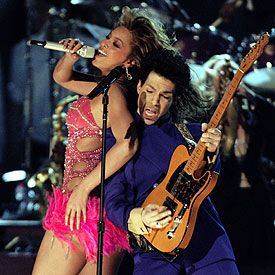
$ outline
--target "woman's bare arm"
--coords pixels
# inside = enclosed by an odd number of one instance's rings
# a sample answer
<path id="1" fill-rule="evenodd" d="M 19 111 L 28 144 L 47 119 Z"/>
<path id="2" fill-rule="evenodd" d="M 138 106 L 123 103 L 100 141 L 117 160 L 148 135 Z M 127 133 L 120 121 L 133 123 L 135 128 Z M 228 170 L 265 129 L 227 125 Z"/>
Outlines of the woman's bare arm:
<path id="1" fill-rule="evenodd" d="M 78 80 L 74 79 L 73 68 L 73 66 L 78 59 L 73 57 L 77 54 L 66 53 L 58 62 L 54 70 L 53 75 L 55 82 L 65 88 L 81 95 L 88 95 L 91 91 L 91 90 L 97 86 L 97 82 L 90 82 Z"/>
<path id="2" fill-rule="evenodd" d="M 112 85 L 111 90 L 109 93 L 109 112 L 108 114 L 109 124 L 116 140 L 116 142 L 108 152 L 106 155 L 106 166 L 105 177 L 107 178 L 113 174 L 117 171 L 133 156 L 137 149 L 138 141 L 135 139 L 136 129 L 135 130 L 133 119 L 127 107 L 126 99 L 122 93 L 116 85 Z M 81 184 L 85 185 L 85 187 L 89 192 L 95 188 L 100 182 L 101 174 L 101 165 L 99 164 L 95 169 L 82 180 Z"/>

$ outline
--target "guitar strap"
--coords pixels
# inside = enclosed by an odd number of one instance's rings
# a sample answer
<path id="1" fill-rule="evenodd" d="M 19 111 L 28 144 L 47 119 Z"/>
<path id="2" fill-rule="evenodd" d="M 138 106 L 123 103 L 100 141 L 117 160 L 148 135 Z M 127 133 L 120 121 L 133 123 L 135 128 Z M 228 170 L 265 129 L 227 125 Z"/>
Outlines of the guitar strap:
<path id="1" fill-rule="evenodd" d="M 182 124 L 176 123 L 174 124 L 182 135 L 184 139 L 185 139 L 187 143 L 191 150 L 192 149 L 196 146 L 196 143 L 192 135 L 187 127 L 185 123 L 180 123 Z"/>
<path id="2" fill-rule="evenodd" d="M 192 135 L 187 127 L 185 123 L 179 124 L 176 123 L 174 124 L 180 132 L 187 143 L 189 148 L 189 151 L 191 151 L 195 148 L 197 144 L 194 139 Z M 213 166 L 216 160 L 218 155 L 219 149 L 214 153 L 209 153 L 208 151 L 208 155 L 206 157 L 208 168 L 209 169 L 211 169 Z"/>

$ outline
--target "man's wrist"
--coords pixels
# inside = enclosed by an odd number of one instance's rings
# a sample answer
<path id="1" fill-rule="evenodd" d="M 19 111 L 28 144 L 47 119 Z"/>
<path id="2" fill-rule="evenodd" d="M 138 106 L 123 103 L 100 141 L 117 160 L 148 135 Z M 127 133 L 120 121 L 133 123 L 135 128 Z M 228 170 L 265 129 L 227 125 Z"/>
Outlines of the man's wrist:
<path id="1" fill-rule="evenodd" d="M 128 221 L 128 230 L 136 234 L 141 235 L 149 234 L 150 232 L 144 223 L 142 219 L 142 216 L 143 208 L 135 208 L 131 210 L 130 215 Z"/>
<path id="2" fill-rule="evenodd" d="M 214 152 L 208 152 L 207 150 L 205 157 L 206 160 L 208 165 L 213 165 L 215 162 L 218 156 L 219 152 L 219 148 Z"/>

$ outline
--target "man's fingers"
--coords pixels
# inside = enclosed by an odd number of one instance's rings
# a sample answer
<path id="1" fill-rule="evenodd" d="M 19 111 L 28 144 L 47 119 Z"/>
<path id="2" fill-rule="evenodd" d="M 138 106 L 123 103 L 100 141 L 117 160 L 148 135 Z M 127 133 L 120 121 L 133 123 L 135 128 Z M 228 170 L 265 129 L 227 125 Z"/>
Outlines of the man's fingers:
<path id="1" fill-rule="evenodd" d="M 207 128 L 208 124 L 206 123 L 202 123 L 201 128 L 203 132 L 205 132 Z"/>
<path id="2" fill-rule="evenodd" d="M 212 134 L 205 133 L 205 135 L 201 137 L 201 141 L 205 144 L 207 148 L 212 147 L 210 148 L 215 147 L 217 148 L 218 147 L 221 140 L 221 137 L 219 136 L 212 136 Z"/>
<path id="3" fill-rule="evenodd" d="M 173 217 L 169 216 L 164 219 L 156 221 L 153 223 L 152 222 L 153 226 L 153 227 L 161 229 L 159 228 L 163 228 L 168 225 L 172 218 Z"/>
<path id="4" fill-rule="evenodd" d="M 170 216 L 165 217 L 167 218 L 162 219 L 161 223 L 162 223 L 163 226 L 167 226 L 165 225 L 169 224 L 170 220 L 171 222 L 172 217 Z"/>
<path id="5" fill-rule="evenodd" d="M 210 139 L 219 140 L 221 139 L 221 135 L 220 132 L 213 132 L 207 131 L 207 132 L 202 134 L 202 138 L 205 139 Z"/>
<path id="6" fill-rule="evenodd" d="M 155 207 L 145 209 L 145 211 L 144 216 L 145 214 L 148 219 L 151 218 L 155 218 L 155 220 L 158 219 L 154 217 L 156 217 L 161 213 L 167 210 L 168 209 L 164 206 L 155 206 L 157 207 L 153 206 Z"/>
<path id="7" fill-rule="evenodd" d="M 214 144 L 208 142 L 206 143 L 205 144 L 207 148 L 207 151 L 214 153 L 217 149 L 218 146 Z"/>
<path id="8" fill-rule="evenodd" d="M 215 135 L 221 135 L 221 133 L 220 129 L 216 128 L 211 128 L 206 131 L 209 133 L 211 133 Z"/>
<path id="9" fill-rule="evenodd" d="M 156 225 L 153 227 L 158 228 L 162 228 L 162 226 L 161 222 L 158 221 L 154 223 Z"/>
<path id="10" fill-rule="evenodd" d="M 152 210 L 150 211 L 158 209 L 160 206 L 156 204 L 150 204 L 146 206 L 145 209 L 146 210 Z"/>
<path id="11" fill-rule="evenodd" d="M 171 211 L 170 210 L 166 210 L 166 211 L 161 213 L 158 215 L 154 217 L 152 217 L 156 220 L 161 220 L 167 217 L 172 215 Z"/>
<path id="12" fill-rule="evenodd" d="M 153 224 L 153 225 L 157 222 L 164 220 L 162 219 L 170 218 L 172 213 L 171 212 L 170 210 L 166 210 L 165 212 L 159 213 L 159 214 L 152 217 L 146 216 L 144 217 L 146 220 L 148 224 Z"/>

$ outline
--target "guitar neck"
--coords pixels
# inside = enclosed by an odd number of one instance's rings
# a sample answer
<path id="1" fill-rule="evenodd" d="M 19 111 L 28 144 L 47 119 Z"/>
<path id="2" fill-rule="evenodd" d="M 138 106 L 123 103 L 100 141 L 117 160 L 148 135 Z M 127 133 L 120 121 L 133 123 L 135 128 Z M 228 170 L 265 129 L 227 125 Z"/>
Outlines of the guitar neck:
<path id="1" fill-rule="evenodd" d="M 229 84 L 218 106 L 210 120 L 208 124 L 208 128 L 216 128 L 219 124 L 228 106 L 236 91 L 238 86 L 244 75 L 244 73 L 242 70 L 238 69 L 238 70 Z M 184 168 L 184 170 L 187 174 L 192 175 L 197 169 L 200 165 L 201 161 L 203 160 L 206 149 L 206 146 L 200 139 L 196 147 L 192 153 Z"/>
<path id="2" fill-rule="evenodd" d="M 239 85 L 239 84 L 243 77 L 244 73 L 239 69 L 232 80 L 229 84 L 227 89 L 218 106 L 208 124 L 208 128 L 216 128 L 219 124 L 226 110 L 236 91 Z"/>

